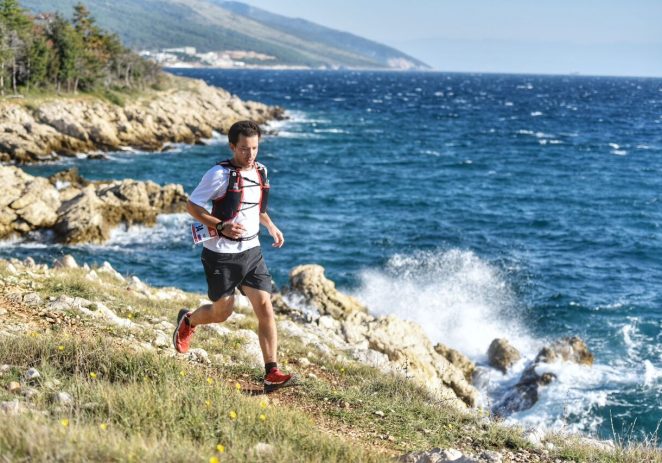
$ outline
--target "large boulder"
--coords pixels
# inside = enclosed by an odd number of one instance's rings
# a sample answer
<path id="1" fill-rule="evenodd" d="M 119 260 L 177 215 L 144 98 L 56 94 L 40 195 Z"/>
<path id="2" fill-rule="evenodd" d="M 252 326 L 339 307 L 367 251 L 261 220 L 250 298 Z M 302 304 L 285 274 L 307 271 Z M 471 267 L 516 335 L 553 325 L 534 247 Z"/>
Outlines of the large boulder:
<path id="1" fill-rule="evenodd" d="M 505 374 L 509 368 L 521 358 L 521 355 L 518 350 L 514 347 L 505 339 L 501 338 L 498 338 L 493 340 L 488 349 L 488 359 L 489 365 L 499 370 Z"/>
<path id="2" fill-rule="evenodd" d="M 302 296 L 306 302 L 314 307 L 323 315 L 330 315 L 337 319 L 341 319 L 345 318 L 350 314 L 357 311 L 363 312 L 367 311 L 366 307 L 354 298 L 346 295 L 336 290 L 334 282 L 326 278 L 324 274 L 324 268 L 319 265 L 310 264 L 296 267 L 290 272 L 290 287 L 288 290 L 296 293 Z"/>
<path id="3" fill-rule="evenodd" d="M 47 179 L 39 177 L 32 177 L 16 167 L 6 166 L 0 166 L 0 183 L 3 188 L 3 193 L 0 197 L 0 238 L 9 236 L 16 233 L 21 234 L 29 232 L 36 229 L 52 227 L 57 220 L 57 211 L 61 204 L 57 190 L 53 187 Z"/>
<path id="4" fill-rule="evenodd" d="M 100 243 L 108 239 L 110 235 L 110 228 L 104 217 L 104 202 L 97 196 L 96 191 L 93 185 L 89 185 L 83 189 L 79 195 L 64 203 L 58 212 L 59 217 L 54 229 L 60 240 L 66 243 L 79 243 L 83 242 Z"/>

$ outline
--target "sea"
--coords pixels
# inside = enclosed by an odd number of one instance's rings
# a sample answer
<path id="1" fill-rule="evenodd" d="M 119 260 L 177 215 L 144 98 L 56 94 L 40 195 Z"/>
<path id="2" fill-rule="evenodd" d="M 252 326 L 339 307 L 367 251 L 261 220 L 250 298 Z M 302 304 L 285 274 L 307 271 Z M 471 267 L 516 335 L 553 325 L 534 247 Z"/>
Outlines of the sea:
<path id="1" fill-rule="evenodd" d="M 284 107 L 289 119 L 269 123 L 257 158 L 270 168 L 270 215 L 285 234 L 285 247 L 274 249 L 266 232 L 261 236 L 266 260 L 279 287 L 287 284 L 289 271 L 298 264 L 320 263 L 339 289 L 360 298 L 374 315 L 391 314 L 420 323 L 432 341 L 460 350 L 480 365 L 487 365 L 486 351 L 493 338 L 507 338 L 524 357 L 506 374 L 487 369 L 479 386 L 484 404 L 497 404 L 544 345 L 567 336 L 581 336 L 596 357 L 592 367 L 561 363 L 547 367 L 558 379 L 540 390 L 539 401 L 531 408 L 506 417 L 506 421 L 528 427 L 580 433 L 621 441 L 657 441 L 662 409 L 662 78 L 473 74 L 462 73 L 176 69 L 173 73 L 205 80 L 243 98 Z M 192 245 L 187 214 L 161 215 L 155 228 L 120 226 L 105 245 L 61 246 L 43 235 L 0 242 L 0 257 L 31 257 L 47 264 L 67 252 L 83 263 L 109 262 L 123 274 L 132 274 L 151 284 L 206 292 L 199 248 Z M 231 155 L 225 137 L 217 134 L 202 145 L 173 145 L 163 153 L 125 151 L 108 153 L 109 160 L 70 159 L 24 168 L 29 174 L 46 176 L 75 165 L 86 179 L 128 178 L 179 183 L 190 193 L 208 168 Z"/>

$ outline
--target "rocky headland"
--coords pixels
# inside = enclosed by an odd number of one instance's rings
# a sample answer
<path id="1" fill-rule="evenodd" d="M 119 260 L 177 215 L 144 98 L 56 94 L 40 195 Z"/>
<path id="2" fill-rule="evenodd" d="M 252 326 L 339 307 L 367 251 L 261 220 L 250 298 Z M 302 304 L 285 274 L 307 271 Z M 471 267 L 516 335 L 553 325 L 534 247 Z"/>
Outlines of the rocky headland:
<path id="1" fill-rule="evenodd" d="M 100 243 L 109 239 L 111 230 L 120 223 L 137 223 L 153 225 L 160 212 L 180 212 L 184 210 L 187 198 L 181 185 L 171 184 L 160 186 L 151 181 L 121 180 L 90 182 L 80 177 L 75 169 L 58 173 L 49 178 L 31 176 L 17 167 L 0 165 L 0 183 L 4 191 L 0 198 L 0 239 L 27 235 L 36 231 L 52 231 L 56 241 L 67 243 Z"/>
<path id="2" fill-rule="evenodd" d="M 0 411 L 6 427 L 10 455 L 17 456 L 25 437 L 20 430 L 40 426 L 38 444 L 46 444 L 51 437 L 75 454 L 113 427 L 122 430 L 127 417 L 112 411 L 119 403 L 103 405 L 113 397 L 99 396 L 94 389 L 96 382 L 107 391 L 114 386 L 123 398 L 125 389 L 163 387 L 161 376 L 153 376 L 147 363 L 138 369 L 139 383 L 125 382 L 132 368 L 118 377 L 113 365 L 97 359 L 88 373 L 84 351 L 74 351 L 75 370 L 66 370 L 67 355 L 75 339 L 89 338 L 142 363 L 157 356 L 181 362 L 172 365 L 174 386 L 188 396 L 186 389 L 200 371 L 201 384 L 213 388 L 216 381 L 227 384 L 214 392 L 229 397 L 205 402 L 210 414 L 218 408 L 229 426 L 254 408 L 261 414 L 242 436 L 239 426 L 218 452 L 232 451 L 237 459 L 258 449 L 265 452 L 264 462 L 298 444 L 279 431 L 291 416 L 287 414 L 271 432 L 256 430 L 270 416 L 296 411 L 310 416 L 314 440 L 339 435 L 343 444 L 363 453 L 335 457 L 333 461 L 468 462 L 562 462 L 572 455 L 572 461 L 648 461 L 657 454 L 654 449 L 617 450 L 612 444 L 578 437 L 549 435 L 506 427 L 479 411 L 471 411 L 478 394 L 467 378 L 467 365 L 459 352 L 431 343 L 419 325 L 393 317 L 372 317 L 358 301 L 338 291 L 319 265 L 303 265 L 291 270 L 289 284 L 274 296 L 284 366 L 299 376 L 302 386 L 253 404 L 249 403 L 256 390 L 251 375 L 242 372 L 262 369 L 260 348 L 248 302 L 239 295 L 233 316 L 225 324 L 201 326 L 190 354 L 176 354 L 170 339 L 177 307 L 198 305 L 205 298 L 173 288 L 152 288 L 134 276 L 121 275 L 108 264 L 94 268 L 79 265 L 71 256 L 63 256 L 50 267 L 30 260 L 0 260 L 0 344 L 6 340 L 15 346 L 36 343 L 37 353 L 21 354 L 41 359 L 23 363 L 7 351 L 0 355 Z M 593 359 L 578 338 L 568 338 L 543 349 L 534 364 L 561 360 L 588 363 Z M 165 441 L 150 450 L 151 440 L 141 439 L 135 452 L 173 452 Z M 162 432 L 166 402 L 149 404 L 156 419 L 152 426 Z M 24 455 L 53 456 L 47 445 L 31 445 Z M 107 459 L 125 447 L 97 449 L 97 458 Z M 62 427 L 77 426 L 76 439 L 63 438 Z M 64 373 L 49 363 L 51 357 L 63 362 Z M 206 447 L 197 445 L 190 450 L 203 457 Z M 147 412 L 135 416 L 145 425 L 149 421 Z M 246 399 L 231 393 L 245 390 Z M 94 401 L 85 395 L 90 386 Z M 96 431 L 86 428 L 88 420 Z M 219 439 L 229 438 L 223 430 Z"/>
<path id="3" fill-rule="evenodd" d="M 61 156 L 71 156 L 80 153 L 93 153 L 131 148 L 154 151 L 163 149 L 169 142 L 195 143 L 212 137 L 214 132 L 226 133 L 233 122 L 243 119 L 251 119 L 260 124 L 283 117 L 283 109 L 251 101 L 243 101 L 221 88 L 210 86 L 200 80 L 188 79 L 167 75 L 164 79 L 165 90 L 151 90 L 134 97 L 126 96 L 127 102 L 121 105 L 91 96 L 47 97 L 37 99 L 0 101 L 0 162 L 27 163 L 53 160 Z"/>

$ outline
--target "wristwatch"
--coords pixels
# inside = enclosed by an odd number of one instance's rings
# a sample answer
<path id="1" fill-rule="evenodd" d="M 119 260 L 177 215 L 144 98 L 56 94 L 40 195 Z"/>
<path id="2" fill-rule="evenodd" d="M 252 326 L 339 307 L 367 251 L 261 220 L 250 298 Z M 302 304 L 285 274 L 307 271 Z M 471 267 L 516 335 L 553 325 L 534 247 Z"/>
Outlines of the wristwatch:
<path id="1" fill-rule="evenodd" d="M 217 223 L 215 227 L 216 230 L 220 237 L 221 234 L 222 236 L 222 230 L 225 224 L 225 222 L 220 221 L 222 222 Z"/>

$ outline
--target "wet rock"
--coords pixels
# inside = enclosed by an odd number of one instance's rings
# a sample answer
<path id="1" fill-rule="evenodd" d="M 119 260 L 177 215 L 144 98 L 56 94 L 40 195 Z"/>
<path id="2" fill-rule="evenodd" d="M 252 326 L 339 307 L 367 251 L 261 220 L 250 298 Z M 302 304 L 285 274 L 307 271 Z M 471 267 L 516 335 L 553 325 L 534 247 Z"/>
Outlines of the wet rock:
<path id="1" fill-rule="evenodd" d="M 526 367 L 516 385 L 494 408 L 494 412 L 498 415 L 504 416 L 530 408 L 538 401 L 540 388 L 548 385 L 557 378 L 552 372 L 538 372 L 544 364 L 560 361 L 568 361 L 588 366 L 592 365 L 593 357 L 586 344 L 577 336 L 563 338 L 540 350 L 534 361 Z"/>
<path id="2" fill-rule="evenodd" d="M 543 348 L 538 354 L 535 361 L 537 363 L 552 363 L 558 361 L 567 361 L 576 363 L 582 365 L 592 365 L 594 360 L 593 355 L 584 341 L 576 335 L 572 337 L 565 337 Z"/>
<path id="3" fill-rule="evenodd" d="M 488 361 L 491 366 L 505 373 L 508 369 L 511 366 L 521 358 L 519 351 L 515 348 L 505 339 L 501 338 L 498 338 L 493 340 L 488 349 Z"/>
<path id="4" fill-rule="evenodd" d="M 486 450 L 481 453 L 478 458 L 481 463 L 502 463 L 503 457 L 499 452 Z"/>

